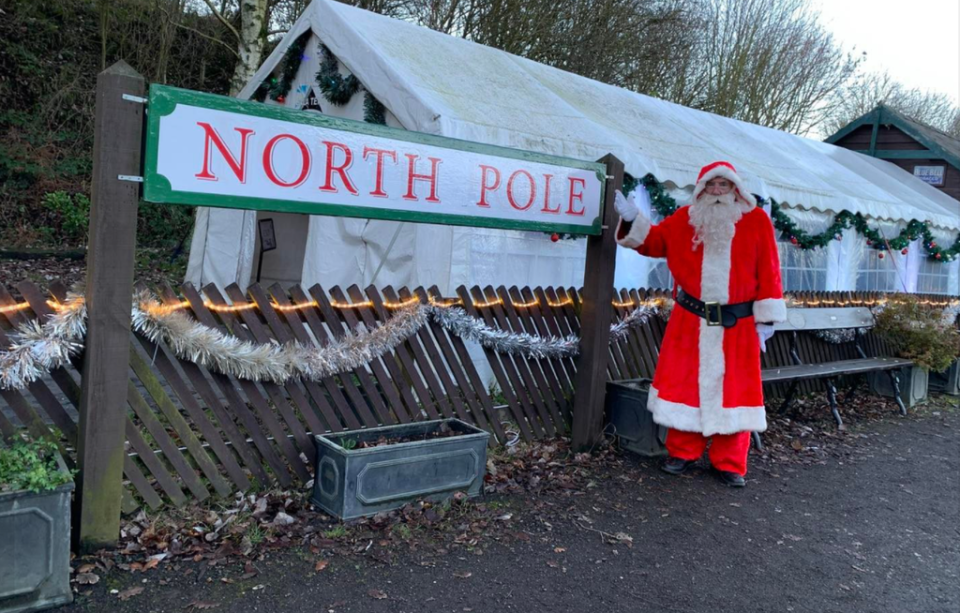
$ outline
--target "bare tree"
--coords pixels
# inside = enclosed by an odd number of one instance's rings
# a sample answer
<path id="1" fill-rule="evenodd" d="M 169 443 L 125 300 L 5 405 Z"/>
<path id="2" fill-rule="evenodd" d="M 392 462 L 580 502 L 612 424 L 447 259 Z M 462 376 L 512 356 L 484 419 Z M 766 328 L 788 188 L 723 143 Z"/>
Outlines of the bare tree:
<path id="1" fill-rule="evenodd" d="M 703 34 L 696 51 L 690 59 L 690 84 L 700 90 L 700 95 L 684 92 L 694 105 L 719 114 L 778 129 L 805 134 L 826 119 L 836 102 L 835 94 L 854 74 L 860 59 L 846 53 L 820 23 L 819 14 L 811 10 L 806 0 L 700 0 L 696 26 Z"/>
<path id="2" fill-rule="evenodd" d="M 908 88 L 893 78 L 889 73 L 883 71 L 860 74 L 841 90 L 840 102 L 832 111 L 822 130 L 824 136 L 832 134 L 857 118 L 867 113 L 881 103 L 915 120 L 933 127 L 960 139 L 960 109 L 951 97 L 946 94 L 920 90 L 916 88 Z"/>

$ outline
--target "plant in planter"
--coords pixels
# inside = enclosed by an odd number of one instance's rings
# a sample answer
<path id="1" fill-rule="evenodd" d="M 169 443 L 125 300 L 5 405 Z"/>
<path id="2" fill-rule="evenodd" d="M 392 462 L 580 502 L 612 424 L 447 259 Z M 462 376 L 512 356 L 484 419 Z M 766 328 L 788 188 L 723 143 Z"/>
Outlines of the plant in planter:
<path id="1" fill-rule="evenodd" d="M 915 366 L 904 372 L 904 401 L 911 405 L 926 397 L 928 373 L 947 370 L 960 353 L 960 335 L 956 327 L 944 321 L 942 310 L 924 304 L 914 296 L 906 295 L 889 302 L 876 314 L 876 332 L 899 357 L 912 360 Z M 884 385 L 875 385 L 876 391 L 886 394 Z M 884 380 L 876 378 L 878 384 Z"/>
<path id="2" fill-rule="evenodd" d="M 15 613 L 40 610 L 65 604 L 73 601 L 69 582 L 70 528 L 70 500 L 73 487 L 73 475 L 66 467 L 55 443 L 48 441 L 34 441 L 20 440 L 5 448 L 0 448 L 0 532 L 3 536 L 0 540 L 0 613 Z"/>

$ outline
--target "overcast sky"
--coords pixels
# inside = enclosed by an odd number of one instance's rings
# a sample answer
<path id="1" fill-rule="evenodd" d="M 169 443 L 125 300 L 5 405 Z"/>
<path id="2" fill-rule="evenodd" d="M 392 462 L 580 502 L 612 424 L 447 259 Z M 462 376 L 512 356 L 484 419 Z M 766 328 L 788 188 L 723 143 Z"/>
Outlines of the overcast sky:
<path id="1" fill-rule="evenodd" d="M 960 0 L 812 0 L 812 4 L 820 10 L 825 24 L 846 48 L 867 52 L 866 68 L 870 70 L 886 70 L 896 79 L 908 86 L 946 93 L 960 104 Z"/>

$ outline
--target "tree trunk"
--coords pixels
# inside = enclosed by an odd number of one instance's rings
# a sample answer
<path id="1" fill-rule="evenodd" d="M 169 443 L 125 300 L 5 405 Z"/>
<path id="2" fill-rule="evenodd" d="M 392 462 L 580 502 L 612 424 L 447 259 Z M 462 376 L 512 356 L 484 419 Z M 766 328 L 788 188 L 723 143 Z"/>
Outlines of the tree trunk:
<path id="1" fill-rule="evenodd" d="M 251 79 L 260 65 L 263 47 L 264 27 L 267 11 L 267 0 L 240 0 L 240 11 L 241 21 L 239 33 L 238 50 L 239 57 L 231 80 L 230 95 L 235 96 Z"/>

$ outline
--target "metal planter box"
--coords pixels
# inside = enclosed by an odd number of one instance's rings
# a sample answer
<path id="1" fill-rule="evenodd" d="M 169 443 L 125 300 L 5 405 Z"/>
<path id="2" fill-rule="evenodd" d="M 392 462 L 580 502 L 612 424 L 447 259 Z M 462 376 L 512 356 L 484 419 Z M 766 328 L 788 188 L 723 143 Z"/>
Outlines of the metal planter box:
<path id="1" fill-rule="evenodd" d="M 929 375 L 929 388 L 933 390 L 950 395 L 956 396 L 960 395 L 960 361 L 955 360 L 947 370 L 941 373 L 935 373 L 931 372 Z"/>
<path id="2" fill-rule="evenodd" d="M 418 498 L 425 498 L 435 501 L 446 499 L 459 490 L 472 497 L 482 493 L 489 433 L 457 419 L 445 419 L 315 436 L 317 451 L 312 503 L 332 515 L 344 520 L 373 515 L 379 512 L 398 508 Z M 430 437 L 445 427 L 452 429 L 456 435 L 439 438 Z M 386 441 L 375 447 L 359 448 L 358 444 Z"/>
<path id="3" fill-rule="evenodd" d="M 665 444 L 667 429 L 655 423 L 647 407 L 650 380 L 644 379 L 608 381 L 606 388 L 605 410 L 608 430 L 617 436 L 625 449 L 646 457 L 661 457 L 667 454 Z"/>
<path id="4" fill-rule="evenodd" d="M 906 366 L 898 370 L 899 380 L 899 386 L 903 403 L 908 409 L 926 401 L 928 394 L 928 370 L 914 366 Z M 874 372 L 868 374 L 869 387 L 872 393 L 893 399 L 894 395 L 893 386 L 888 372 Z"/>
<path id="5" fill-rule="evenodd" d="M 20 613 L 43 610 L 72 602 L 73 596 L 69 582 L 71 495 L 75 485 L 71 482 L 45 492 L 16 491 L 0 494 L 0 613 Z M 60 459 L 61 467 L 66 468 Z"/>

